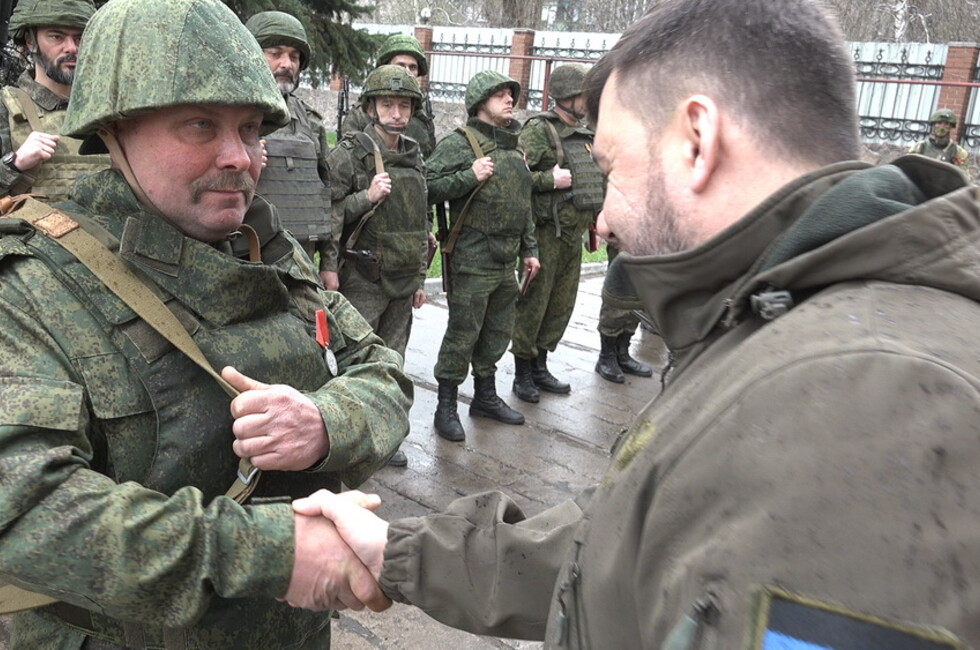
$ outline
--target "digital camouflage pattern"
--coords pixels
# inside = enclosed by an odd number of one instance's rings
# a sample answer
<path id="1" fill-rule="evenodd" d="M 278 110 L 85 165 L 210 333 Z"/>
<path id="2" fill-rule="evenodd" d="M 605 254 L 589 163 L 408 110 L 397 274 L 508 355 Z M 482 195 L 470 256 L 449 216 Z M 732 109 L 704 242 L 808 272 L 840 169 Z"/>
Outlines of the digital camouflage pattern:
<path id="1" fill-rule="evenodd" d="M 467 113 L 470 117 L 475 116 L 480 104 L 481 104 L 498 90 L 506 86 L 510 88 L 515 107 L 521 92 L 520 83 L 494 70 L 485 70 L 478 73 L 468 82 L 464 100 Z"/>
<path id="2" fill-rule="evenodd" d="M 149 645 L 163 633 L 160 626 L 181 627 L 188 648 L 327 647 L 329 615 L 295 609 L 273 600 L 284 593 L 292 568 L 293 526 L 288 504 L 240 506 L 223 495 L 234 477 L 238 459 L 233 453 L 229 399 L 211 378 L 147 326 L 64 249 L 10 220 L 0 220 L 0 429 L 0 473 L 7 487 L 0 491 L 0 560 L 4 578 L 91 610 L 96 630 L 114 643 L 123 643 L 121 619 L 146 624 Z M 117 171 L 107 171 L 78 181 L 75 200 L 60 207 L 83 222 L 90 219 L 107 232 L 122 256 L 159 290 L 215 367 L 231 365 L 264 382 L 289 384 L 304 392 L 319 408 L 332 441 L 329 456 L 309 472 L 265 472 L 255 495 L 300 497 L 316 489 L 358 485 L 387 460 L 406 433 L 412 388 L 397 354 L 383 346 L 354 308 L 339 294 L 323 291 L 309 262 L 297 243 L 280 229 L 269 206 L 259 198 L 245 220 L 259 232 L 263 264 L 243 264 L 245 242 L 212 246 L 186 237 L 164 221 L 142 209 Z M 47 610 L 18 615 L 13 634 L 14 648 L 46 647 L 38 639 L 78 637 Z M 314 335 L 314 310 L 325 308 L 341 373 L 332 378 Z"/>
<path id="3" fill-rule="evenodd" d="M 409 98 L 413 100 L 413 112 L 418 108 L 423 97 L 420 87 L 416 79 L 405 68 L 395 65 L 381 65 L 374 69 L 366 78 L 360 100 L 360 105 L 366 109 L 371 98 L 384 96 Z"/>
<path id="4" fill-rule="evenodd" d="M 383 43 L 378 53 L 377 61 L 379 66 L 389 64 L 395 56 L 403 54 L 413 56 L 418 64 L 418 73 L 421 78 L 428 75 L 428 63 L 423 49 L 420 42 L 411 35 L 403 34 L 391 34 Z"/>
<path id="5" fill-rule="evenodd" d="M 388 150 L 372 126 L 365 131 L 347 136 L 331 151 L 328 161 L 334 204 L 333 231 L 338 234 L 332 239 L 330 253 L 325 256 L 328 270 L 336 270 L 339 252 L 366 213 L 375 209 L 352 248 L 372 251 L 380 261 L 381 277 L 375 283 L 364 277 L 350 260 L 341 267 L 340 290 L 360 312 L 387 344 L 404 355 L 410 331 L 412 295 L 423 286 L 426 272 L 427 236 L 430 226 L 427 208 L 427 192 L 422 158 L 416 141 L 400 137 L 398 151 Z M 376 147 L 381 151 L 384 167 L 392 182 L 392 192 L 376 207 L 367 200 L 366 191 L 376 173 L 374 152 Z"/>
<path id="6" fill-rule="evenodd" d="M 548 94 L 555 99 L 564 99 L 582 94 L 587 70 L 584 64 L 570 63 L 558 66 L 554 69 L 549 81 Z"/>
<path id="7" fill-rule="evenodd" d="M 254 37 L 262 48 L 281 46 L 288 46 L 296 48 L 300 54 L 300 70 L 304 70 L 308 65 L 311 55 L 311 50 L 303 24 L 295 17 L 287 13 L 279 11 L 268 11 L 255 14 L 244 25 Z"/>
<path id="8" fill-rule="evenodd" d="M 217 104 L 260 107 L 265 114 L 265 133 L 287 124 L 289 117 L 287 108 L 256 40 L 225 4 L 205 0 L 113 0 L 94 15 L 85 34 L 85 44 L 76 69 L 76 78 L 84 79 L 86 83 L 74 85 L 62 133 L 74 137 L 90 136 L 99 128 L 124 117 L 132 117 L 153 109 L 183 104 Z M 101 140 L 89 139 L 83 147 L 83 153 L 105 152 Z"/>
<path id="9" fill-rule="evenodd" d="M 54 155 L 48 160 L 27 172 L 17 172 L 4 165 L 0 165 L 0 195 L 31 192 L 45 195 L 50 203 L 67 199 L 72 184 L 79 175 L 93 173 L 109 167 L 108 156 L 82 156 L 78 153 L 80 141 L 64 137 L 56 147 Z M 26 140 L 33 130 L 22 103 L 22 96 L 10 87 L 5 87 L 0 94 L 0 155 L 17 150 Z M 24 71 L 18 79 L 16 86 L 27 94 L 29 100 L 33 101 L 40 121 L 39 131 L 55 134 L 60 131 L 68 101 L 35 81 L 30 71 Z"/>
<path id="10" fill-rule="evenodd" d="M 519 258 L 538 257 L 531 206 L 531 178 L 516 136 L 520 125 L 514 120 L 508 128 L 496 127 L 471 117 L 466 126 L 473 130 L 485 156 L 490 156 L 494 163 L 494 173 L 474 198 L 465 217 L 450 263 L 453 288 L 448 298 L 449 319 L 434 371 L 437 379 L 458 384 L 464 379 L 471 360 L 474 376 L 486 377 L 494 373 L 496 363 L 505 352 L 513 331 L 514 313 L 518 292 L 514 270 Z M 452 218 L 458 218 L 466 199 L 479 186 L 471 167 L 476 157 L 466 137 L 455 130 L 440 142 L 427 165 L 430 203 L 449 201 Z"/>
<path id="11" fill-rule="evenodd" d="M 83 30 L 96 11 L 94 3 L 90 0 L 19 0 L 10 17 L 8 29 L 12 38 L 19 43 L 23 43 L 26 30 L 33 27 L 50 26 L 69 27 Z"/>

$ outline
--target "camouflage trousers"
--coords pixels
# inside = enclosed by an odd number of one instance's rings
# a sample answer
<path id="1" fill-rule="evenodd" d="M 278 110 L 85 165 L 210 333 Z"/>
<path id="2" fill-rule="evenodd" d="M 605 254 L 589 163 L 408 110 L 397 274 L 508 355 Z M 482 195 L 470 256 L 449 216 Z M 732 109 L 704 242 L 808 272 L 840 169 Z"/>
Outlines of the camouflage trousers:
<path id="1" fill-rule="evenodd" d="M 539 349 L 554 351 L 564 334 L 575 305 L 581 270 L 581 236 L 571 242 L 556 236 L 554 224 L 548 223 L 535 229 L 539 250 L 540 270 L 529 286 L 526 294 L 518 299 L 511 351 L 518 357 L 527 359 L 537 357 Z"/>
<path id="2" fill-rule="evenodd" d="M 412 324 L 412 295 L 400 298 L 391 298 L 386 296 L 379 283 L 368 281 L 350 264 L 344 264 L 339 273 L 340 291 L 350 302 L 383 340 L 388 347 L 400 353 L 404 359 Z"/>
<path id="3" fill-rule="evenodd" d="M 434 371 L 437 380 L 455 384 L 461 383 L 465 378 L 472 362 L 472 374 L 477 377 L 488 377 L 496 372 L 496 363 L 504 354 L 510 341 L 513 330 L 518 288 L 515 273 L 511 270 L 488 275 L 478 275 L 457 273 L 452 276 L 452 290 L 448 297 L 449 316 L 446 330 L 440 349 Z"/>
<path id="4" fill-rule="evenodd" d="M 619 309 L 609 306 L 604 299 L 601 304 L 597 329 L 602 336 L 615 337 L 623 333 L 628 333 L 631 337 L 636 331 L 639 321 L 638 317 L 630 310 Z M 607 245 L 607 252 L 608 260 L 610 264 L 620 252 L 617 248 Z"/>

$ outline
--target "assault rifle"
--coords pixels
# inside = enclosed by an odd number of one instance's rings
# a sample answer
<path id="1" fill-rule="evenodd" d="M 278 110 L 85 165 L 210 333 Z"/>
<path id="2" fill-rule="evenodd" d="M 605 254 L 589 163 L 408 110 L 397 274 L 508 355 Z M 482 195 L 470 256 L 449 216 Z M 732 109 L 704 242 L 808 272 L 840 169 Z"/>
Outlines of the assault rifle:
<path id="1" fill-rule="evenodd" d="M 338 93 L 337 104 L 337 126 L 336 133 L 338 144 L 341 138 L 342 123 L 345 117 L 350 111 L 349 99 L 350 87 L 350 82 L 348 77 L 344 75 L 341 88 Z"/>
<path id="2" fill-rule="evenodd" d="M 451 277 L 449 269 L 451 254 L 446 252 L 446 246 L 450 233 L 446 206 L 446 202 L 441 202 L 435 205 L 437 224 L 437 229 L 436 238 L 440 245 L 441 264 L 442 284 L 443 292 L 449 294 L 452 288 Z"/>

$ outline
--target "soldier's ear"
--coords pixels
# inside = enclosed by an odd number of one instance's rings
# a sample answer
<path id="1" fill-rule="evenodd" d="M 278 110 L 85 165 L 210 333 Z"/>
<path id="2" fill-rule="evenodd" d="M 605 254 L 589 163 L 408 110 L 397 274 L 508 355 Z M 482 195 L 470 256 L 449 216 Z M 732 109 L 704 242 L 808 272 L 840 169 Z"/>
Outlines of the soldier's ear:
<path id="1" fill-rule="evenodd" d="M 704 95 L 694 95 L 684 100 L 678 110 L 679 125 L 682 139 L 682 163 L 688 174 L 687 185 L 693 193 L 700 193 L 706 190 L 719 163 L 722 152 L 721 142 L 722 124 L 718 107 L 712 99 Z"/>

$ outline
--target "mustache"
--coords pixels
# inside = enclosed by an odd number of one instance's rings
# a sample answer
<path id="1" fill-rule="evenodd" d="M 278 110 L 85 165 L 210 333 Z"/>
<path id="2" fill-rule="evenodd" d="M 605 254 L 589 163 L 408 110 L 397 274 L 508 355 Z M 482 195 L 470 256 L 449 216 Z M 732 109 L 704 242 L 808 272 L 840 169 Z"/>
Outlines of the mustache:
<path id="1" fill-rule="evenodd" d="M 194 181 L 191 186 L 193 202 L 198 202 L 205 191 L 239 191 L 245 194 L 249 200 L 254 193 L 256 182 L 245 172 L 220 172 L 211 177 Z"/>
<path id="2" fill-rule="evenodd" d="M 55 62 L 56 66 L 66 62 L 77 62 L 77 55 L 73 54 L 67 54 L 57 59 Z"/>

